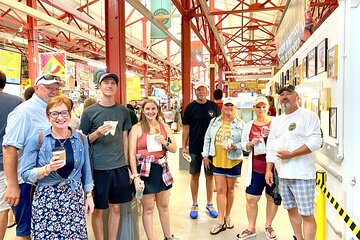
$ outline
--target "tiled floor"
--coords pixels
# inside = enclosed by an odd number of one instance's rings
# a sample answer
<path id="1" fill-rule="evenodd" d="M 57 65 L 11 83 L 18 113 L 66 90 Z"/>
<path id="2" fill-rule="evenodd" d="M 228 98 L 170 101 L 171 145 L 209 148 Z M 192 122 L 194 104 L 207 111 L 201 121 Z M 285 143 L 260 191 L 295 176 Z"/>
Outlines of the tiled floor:
<path id="1" fill-rule="evenodd" d="M 232 221 L 235 225 L 234 229 L 227 230 L 215 236 L 209 234 L 210 228 L 216 224 L 216 220 L 209 217 L 205 212 L 206 199 L 205 180 L 203 173 L 200 180 L 199 197 L 199 218 L 195 220 L 189 219 L 189 212 L 191 205 L 191 195 L 189 185 L 190 177 L 188 171 L 184 170 L 179 170 L 179 165 L 178 160 L 179 152 L 175 154 L 171 154 L 169 160 L 169 165 L 175 181 L 171 193 L 170 201 L 171 225 L 172 233 L 181 240 L 191 240 L 196 239 L 205 240 L 210 239 L 212 240 L 221 239 L 231 240 L 235 239 L 236 234 L 243 230 L 247 227 L 247 221 L 245 205 L 245 186 L 246 160 L 244 161 L 242 172 L 243 176 L 239 178 L 239 182 L 236 186 L 235 200 L 232 211 Z M 277 234 L 279 240 L 288 240 L 292 239 L 292 230 L 288 219 L 287 212 L 280 206 L 274 221 L 273 226 Z M 259 208 L 259 215 L 257 221 L 257 236 L 250 239 L 259 240 L 267 239 L 264 234 L 265 212 L 265 197 L 263 196 L 260 201 Z M 162 231 L 157 212 L 155 209 L 154 216 L 154 230 L 156 239 L 163 239 Z M 146 238 L 142 225 L 141 220 L 139 220 L 139 230 L 140 240 L 145 240 Z M 5 239 L 10 240 L 14 239 L 15 228 L 11 228 L 6 234 Z M 178 147 L 181 147 L 181 134 L 174 134 Z M 88 221 L 89 239 L 94 239 L 91 228 L 90 219 Z M 216 193 L 213 194 L 214 204 L 216 206 Z"/>

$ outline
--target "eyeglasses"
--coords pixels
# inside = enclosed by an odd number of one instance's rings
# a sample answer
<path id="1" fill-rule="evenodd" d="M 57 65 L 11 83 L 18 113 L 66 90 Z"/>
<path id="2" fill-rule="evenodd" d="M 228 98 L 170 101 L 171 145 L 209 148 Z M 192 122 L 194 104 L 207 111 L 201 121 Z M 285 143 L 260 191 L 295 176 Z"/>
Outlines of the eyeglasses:
<path id="1" fill-rule="evenodd" d="M 68 110 L 64 110 L 60 112 L 56 111 L 48 112 L 49 115 L 53 118 L 58 118 L 59 116 L 60 115 L 65 118 L 66 117 L 70 116 L 69 115 L 69 111 Z"/>
<path id="2" fill-rule="evenodd" d="M 280 96 L 281 97 L 292 95 L 295 93 L 293 92 L 289 92 L 285 91 L 281 93 Z"/>
<path id="3" fill-rule="evenodd" d="M 43 79 L 46 80 L 55 80 L 60 82 L 61 80 L 62 79 L 58 76 L 50 74 L 46 74 L 44 75 L 40 78 L 39 78 L 35 84 L 35 85 L 39 84 L 37 83 Z"/>

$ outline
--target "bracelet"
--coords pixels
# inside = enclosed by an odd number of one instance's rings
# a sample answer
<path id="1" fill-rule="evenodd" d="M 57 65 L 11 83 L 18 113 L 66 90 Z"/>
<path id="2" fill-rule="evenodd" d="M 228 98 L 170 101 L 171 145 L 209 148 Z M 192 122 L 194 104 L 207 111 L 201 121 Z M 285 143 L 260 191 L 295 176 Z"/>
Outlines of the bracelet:
<path id="1" fill-rule="evenodd" d="M 132 174 L 130 177 L 131 180 L 135 180 L 133 179 L 140 177 L 140 174 Z"/>

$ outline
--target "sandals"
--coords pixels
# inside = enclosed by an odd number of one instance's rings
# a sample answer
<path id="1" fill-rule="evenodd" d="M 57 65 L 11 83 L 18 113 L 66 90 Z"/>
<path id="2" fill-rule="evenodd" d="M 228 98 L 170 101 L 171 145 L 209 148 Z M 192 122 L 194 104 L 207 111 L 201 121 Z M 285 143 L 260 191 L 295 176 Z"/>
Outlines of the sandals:
<path id="1" fill-rule="evenodd" d="M 271 227 L 266 227 L 265 230 L 265 235 L 268 240 L 276 240 L 277 238 L 273 228 Z"/>
<path id="2" fill-rule="evenodd" d="M 256 232 L 253 232 L 247 229 L 245 230 L 240 234 L 237 234 L 236 237 L 237 240 L 243 240 L 251 238 L 255 236 L 256 236 Z"/>
<path id="3" fill-rule="evenodd" d="M 234 224 L 231 223 L 231 219 L 229 218 L 224 218 L 224 221 L 226 225 L 227 230 L 228 229 L 233 229 L 234 228 Z"/>
<path id="4" fill-rule="evenodd" d="M 222 224 L 218 224 L 210 230 L 210 234 L 212 235 L 216 235 L 221 232 L 226 230 L 227 229 L 226 224 L 226 223 Z"/>

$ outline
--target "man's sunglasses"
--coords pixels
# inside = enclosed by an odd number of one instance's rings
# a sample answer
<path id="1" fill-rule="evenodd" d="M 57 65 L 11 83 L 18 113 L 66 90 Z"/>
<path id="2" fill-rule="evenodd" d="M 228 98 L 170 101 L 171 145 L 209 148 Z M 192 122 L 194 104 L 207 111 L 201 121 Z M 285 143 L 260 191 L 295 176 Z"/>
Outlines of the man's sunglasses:
<path id="1" fill-rule="evenodd" d="M 46 80 L 55 80 L 60 82 L 61 80 L 62 79 L 58 76 L 50 74 L 46 74 L 44 75 L 40 78 L 39 78 L 35 84 L 36 86 L 37 84 L 37 83 L 43 79 Z"/>

